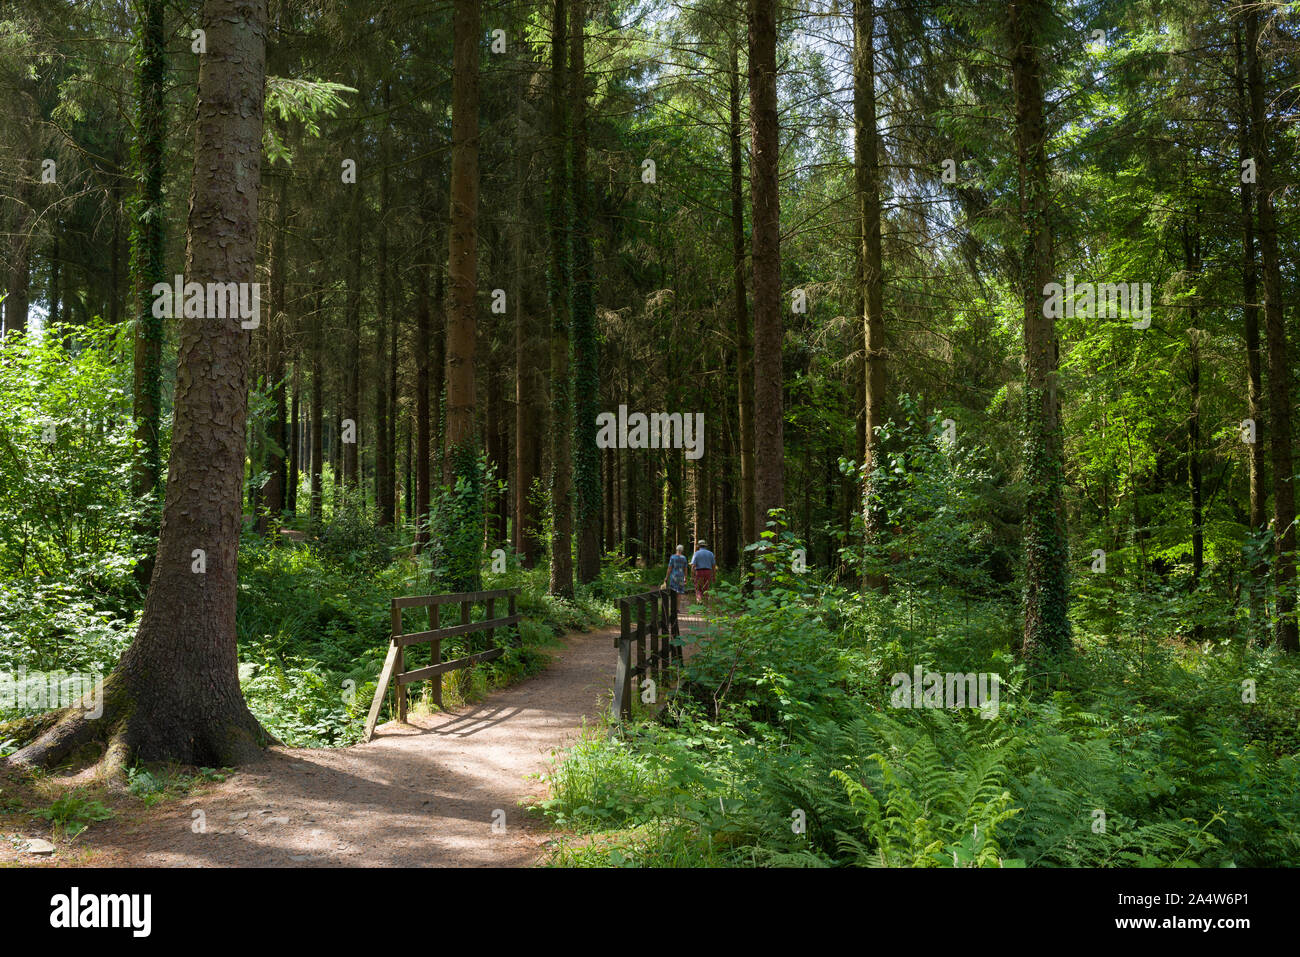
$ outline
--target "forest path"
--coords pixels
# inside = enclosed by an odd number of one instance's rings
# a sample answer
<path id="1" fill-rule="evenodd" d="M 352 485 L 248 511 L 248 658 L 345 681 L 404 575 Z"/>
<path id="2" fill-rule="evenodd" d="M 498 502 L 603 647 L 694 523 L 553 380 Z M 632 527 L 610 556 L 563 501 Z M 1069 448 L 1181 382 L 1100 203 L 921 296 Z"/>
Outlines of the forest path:
<path id="1" fill-rule="evenodd" d="M 567 635 L 544 672 L 453 713 L 410 716 L 410 724 L 382 724 L 371 742 L 340 749 L 271 749 L 264 758 L 197 794 L 96 824 L 77 840 L 94 866 L 528 866 L 540 858 L 550 833 L 540 815 L 520 805 L 546 796 L 546 783 L 539 778 L 557 750 L 568 746 L 609 707 L 616 661 L 615 629 Z M 206 831 L 196 834 L 196 814 L 201 810 Z M 681 617 L 683 633 L 699 621 Z"/>

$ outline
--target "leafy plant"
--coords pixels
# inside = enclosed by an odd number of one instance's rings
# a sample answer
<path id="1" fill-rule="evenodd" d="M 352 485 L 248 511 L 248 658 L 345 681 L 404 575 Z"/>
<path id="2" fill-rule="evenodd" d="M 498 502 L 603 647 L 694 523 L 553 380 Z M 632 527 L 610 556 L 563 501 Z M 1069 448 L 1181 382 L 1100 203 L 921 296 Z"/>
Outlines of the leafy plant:
<path id="1" fill-rule="evenodd" d="M 80 789 L 74 789 L 65 793 L 53 801 L 48 807 L 35 810 L 33 814 L 50 822 L 57 830 L 61 830 L 68 838 L 74 838 L 88 828 L 92 823 L 107 820 L 115 816 L 115 812 L 97 800 L 91 798 Z"/>

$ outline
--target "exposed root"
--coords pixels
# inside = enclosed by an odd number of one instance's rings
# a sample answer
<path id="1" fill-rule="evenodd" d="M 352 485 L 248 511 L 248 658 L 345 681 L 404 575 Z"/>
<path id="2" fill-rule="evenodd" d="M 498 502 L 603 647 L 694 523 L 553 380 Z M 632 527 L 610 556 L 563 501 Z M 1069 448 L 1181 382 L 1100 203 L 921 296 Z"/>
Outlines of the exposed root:
<path id="1" fill-rule="evenodd" d="M 126 780 L 126 769 L 137 761 L 174 761 L 181 764 L 231 766 L 257 759 L 269 744 L 281 744 L 245 709 L 225 720 L 171 726 L 162 732 L 150 716 L 138 712 L 134 699 L 119 672 L 112 673 L 104 680 L 99 699 L 103 706 L 92 712 L 78 706 L 24 720 L 16 738 L 27 743 L 7 759 L 12 766 L 28 771 L 53 769 L 70 760 L 96 766 L 94 775 L 111 785 L 120 785 Z"/>
<path id="2" fill-rule="evenodd" d="M 0 741 L 8 740 L 23 743 L 31 741 L 49 729 L 59 717 L 59 712 L 45 712 L 40 714 L 16 719 L 0 723 Z"/>
<path id="3" fill-rule="evenodd" d="M 110 729 L 110 721 L 89 719 L 85 711 L 78 708 L 71 708 L 58 712 L 53 712 L 51 725 L 7 759 L 12 765 L 30 771 L 53 768 L 84 747 L 104 740 Z"/>

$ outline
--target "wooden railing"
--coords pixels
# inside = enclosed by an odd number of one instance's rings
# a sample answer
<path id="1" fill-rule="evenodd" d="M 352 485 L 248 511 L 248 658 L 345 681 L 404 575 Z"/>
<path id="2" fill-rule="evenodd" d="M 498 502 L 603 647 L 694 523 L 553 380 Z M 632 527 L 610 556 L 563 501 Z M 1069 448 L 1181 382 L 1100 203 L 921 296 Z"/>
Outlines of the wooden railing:
<path id="1" fill-rule="evenodd" d="M 638 678 L 649 678 L 657 689 L 663 685 L 669 674 L 682 661 L 682 647 L 674 642 L 678 634 L 677 597 L 670 589 L 662 588 L 652 591 L 618 599 L 621 615 L 620 633 L 616 640 L 618 655 L 613 702 L 614 716 L 617 720 L 630 719 L 632 712 L 632 694 Z"/>
<path id="2" fill-rule="evenodd" d="M 495 645 L 495 630 L 517 625 L 520 620 L 516 605 L 519 588 L 492 591 L 393 598 L 391 604 L 391 641 L 366 722 L 363 741 L 371 740 L 389 682 L 394 681 L 396 699 L 395 711 L 398 722 L 405 722 L 407 717 L 407 685 L 498 658 L 503 654 L 505 648 Z M 487 631 L 489 649 L 449 661 L 441 662 L 441 642 L 444 638 Z M 431 664 L 408 672 L 403 671 L 404 647 L 421 643 L 431 643 Z M 411 607 L 428 607 L 429 630 L 409 634 L 403 633 L 402 610 Z M 443 605 L 460 604 L 460 624 L 440 628 L 440 612 Z M 484 620 L 472 622 L 472 608 L 477 601 L 485 605 Z M 499 618 L 495 617 L 497 599 L 506 599 L 508 604 L 507 616 Z M 441 707 L 441 680 L 433 683 L 433 702 Z"/>

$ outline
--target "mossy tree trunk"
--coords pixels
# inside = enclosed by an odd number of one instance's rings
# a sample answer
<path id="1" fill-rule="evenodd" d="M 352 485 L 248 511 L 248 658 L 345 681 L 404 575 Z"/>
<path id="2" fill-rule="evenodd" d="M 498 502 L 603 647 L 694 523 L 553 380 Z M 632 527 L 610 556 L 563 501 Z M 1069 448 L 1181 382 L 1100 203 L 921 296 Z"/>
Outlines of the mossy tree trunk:
<path id="1" fill-rule="evenodd" d="M 1021 260 L 1026 374 L 1024 467 L 1027 486 L 1024 523 L 1025 575 L 1023 644 L 1026 655 L 1059 654 L 1070 647 L 1067 543 L 1063 507 L 1063 455 L 1058 392 L 1058 347 L 1054 320 L 1044 315 L 1043 289 L 1052 279 L 1053 262 L 1049 216 L 1050 195 L 1040 47 L 1049 6 L 1041 0 L 1008 3 L 1007 24 L 1010 50 L 1020 188 L 1020 214 L 1024 238 Z"/>
<path id="2" fill-rule="evenodd" d="M 483 488 L 478 470 L 479 445 L 475 422 L 476 400 L 477 271 L 477 217 L 479 178 L 478 87 L 480 44 L 481 40 L 479 0 L 455 0 L 453 19 L 452 150 L 450 192 L 449 264 L 450 299 L 446 325 L 446 429 L 443 480 L 445 485 L 463 490 L 440 532 L 448 536 L 449 587 L 453 590 L 476 590 L 479 580 L 480 554 L 483 543 Z"/>
<path id="3" fill-rule="evenodd" d="M 570 365 L 569 281 L 569 184 L 565 146 L 568 123 L 566 99 L 566 0 L 554 0 L 552 23 L 551 129 L 552 163 L 547 215 L 550 251 L 547 285 L 551 320 L 550 362 L 552 401 L 550 490 L 552 513 L 551 571 L 549 590 L 551 594 L 563 597 L 573 596 L 572 537 L 572 392 Z"/>
<path id="4" fill-rule="evenodd" d="M 599 350 L 595 311 L 589 190 L 587 179 L 587 79 L 585 69 L 585 6 L 583 0 L 571 0 L 570 63 L 572 115 L 571 164 L 573 211 L 571 238 L 572 257 L 571 314 L 574 355 L 574 393 L 575 401 L 573 467 L 576 486 L 576 505 L 578 580 L 589 584 L 600 574 L 601 476 L 599 452 L 596 445 L 596 419 L 599 412 Z"/>
<path id="5" fill-rule="evenodd" d="M 139 444 L 133 470 L 133 492 L 138 498 L 161 491 L 160 423 L 161 409 L 161 358 L 165 320 L 153 315 L 152 287 L 157 283 L 170 281 L 165 270 L 164 194 L 166 130 L 164 4 L 161 0 L 145 0 L 137 6 L 134 28 L 136 49 L 136 132 L 133 144 L 133 159 L 140 185 L 133 212 L 131 244 L 131 277 L 137 298 L 136 327 L 134 331 L 133 408 L 135 438 Z M 152 558 L 146 558 L 136 567 L 140 585 L 147 585 L 152 571 Z M 140 531 L 151 536 L 157 533 L 158 514 L 155 510 L 141 522 Z"/>
<path id="6" fill-rule="evenodd" d="M 1268 120 L 1265 107 L 1267 97 L 1260 54 L 1259 8 L 1251 7 L 1246 14 L 1245 43 L 1247 78 L 1251 117 L 1250 127 L 1256 170 L 1255 198 L 1263 283 L 1269 420 L 1268 430 L 1272 470 L 1277 611 L 1275 642 L 1286 651 L 1300 650 L 1300 632 L 1297 627 L 1295 587 L 1295 549 L 1296 545 L 1289 360 L 1282 297 L 1282 283 L 1276 219 L 1273 198 L 1273 179 Z"/>

